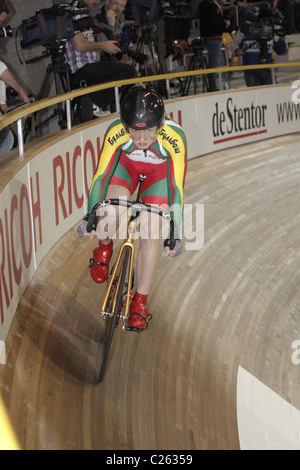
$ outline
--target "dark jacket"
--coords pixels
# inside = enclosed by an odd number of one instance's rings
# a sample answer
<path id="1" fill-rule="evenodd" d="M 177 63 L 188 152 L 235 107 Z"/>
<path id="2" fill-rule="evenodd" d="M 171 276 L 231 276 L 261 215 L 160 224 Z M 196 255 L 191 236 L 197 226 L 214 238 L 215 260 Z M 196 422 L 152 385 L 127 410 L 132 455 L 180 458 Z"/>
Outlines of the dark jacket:
<path id="1" fill-rule="evenodd" d="M 225 25 L 223 15 L 219 7 L 211 0 L 205 0 L 199 4 L 200 29 L 200 36 L 204 38 L 212 38 L 221 37 L 224 31 Z"/>

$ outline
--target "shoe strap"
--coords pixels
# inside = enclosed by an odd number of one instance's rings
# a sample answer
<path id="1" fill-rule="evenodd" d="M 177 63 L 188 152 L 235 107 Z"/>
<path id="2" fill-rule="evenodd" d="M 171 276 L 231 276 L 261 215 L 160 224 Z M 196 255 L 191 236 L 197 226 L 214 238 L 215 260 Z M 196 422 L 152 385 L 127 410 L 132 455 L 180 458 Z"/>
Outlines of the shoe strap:
<path id="1" fill-rule="evenodd" d="M 105 263 L 101 262 L 97 262 L 94 258 L 90 258 L 89 263 L 89 268 L 93 267 L 95 265 L 101 265 L 106 267 L 109 268 L 109 265 Z"/>
<path id="2" fill-rule="evenodd" d="M 146 329 L 148 326 L 148 324 L 152 318 L 152 316 L 149 312 L 148 315 L 146 317 L 141 314 L 136 312 L 132 312 L 130 315 L 128 320 L 130 320 L 130 319 L 132 315 L 136 315 L 142 318 L 146 323 Z"/>

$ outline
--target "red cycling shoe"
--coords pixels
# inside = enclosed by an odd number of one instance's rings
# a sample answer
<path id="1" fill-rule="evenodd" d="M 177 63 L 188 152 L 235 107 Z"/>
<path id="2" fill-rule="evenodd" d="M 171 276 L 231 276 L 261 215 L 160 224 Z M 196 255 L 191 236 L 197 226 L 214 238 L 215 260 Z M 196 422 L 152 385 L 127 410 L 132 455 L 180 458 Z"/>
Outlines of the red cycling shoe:
<path id="1" fill-rule="evenodd" d="M 100 240 L 98 245 L 93 251 L 93 258 L 90 259 L 90 272 L 91 276 L 96 283 L 103 283 L 107 279 L 109 270 L 109 264 L 113 251 L 113 241 L 106 245 L 105 246 Z"/>
<path id="2" fill-rule="evenodd" d="M 150 315 L 146 306 L 147 299 L 147 295 L 143 295 L 138 293 L 137 292 L 131 304 L 130 315 L 127 324 L 127 329 L 137 332 L 141 332 L 146 329 L 147 329 L 149 321 L 152 319 L 152 315 Z"/>

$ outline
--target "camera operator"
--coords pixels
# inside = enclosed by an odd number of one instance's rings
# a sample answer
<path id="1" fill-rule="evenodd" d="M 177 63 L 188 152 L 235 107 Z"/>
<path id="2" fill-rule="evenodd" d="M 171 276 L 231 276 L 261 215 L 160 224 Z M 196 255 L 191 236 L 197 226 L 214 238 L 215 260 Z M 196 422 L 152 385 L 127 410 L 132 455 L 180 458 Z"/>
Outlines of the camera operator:
<path id="1" fill-rule="evenodd" d="M 30 100 L 26 92 L 22 86 L 17 81 L 14 76 L 4 63 L 0 59 L 0 114 L 5 114 L 8 110 L 6 102 L 6 86 L 13 88 L 19 95 L 24 102 L 24 103 L 28 103 Z M 8 151 L 13 147 L 14 141 L 14 137 L 9 127 L 6 127 L 0 131 L 0 155 Z M 1 27 L 6 20 L 9 13 L 8 7 L 4 1 L 0 0 L 0 25 Z"/>
<path id="2" fill-rule="evenodd" d="M 230 46 L 233 54 L 234 55 L 242 57 L 243 61 L 243 65 L 271 64 L 272 60 L 272 53 L 273 51 L 279 55 L 283 55 L 286 50 L 286 42 L 283 36 L 278 38 L 278 40 L 274 40 L 275 31 L 273 26 L 274 18 L 274 14 L 270 8 L 265 8 L 259 11 L 257 19 L 257 23 L 245 23 L 240 31 L 238 30 L 235 37 Z M 244 75 L 247 88 L 248 87 L 273 84 L 271 69 L 258 69 L 256 70 L 245 70 Z"/>
<path id="3" fill-rule="evenodd" d="M 128 47 L 130 40 L 129 31 L 126 38 L 126 30 L 124 30 L 125 20 L 123 13 L 126 7 L 127 0 L 106 0 L 105 4 L 101 8 L 97 7 L 91 11 L 91 15 L 94 19 L 93 26 L 96 41 L 98 42 L 110 40 L 114 40 L 122 50 L 118 55 L 111 55 L 104 52 L 101 55 L 101 60 L 116 60 L 118 61 L 123 59 L 122 43 Z"/>
<path id="4" fill-rule="evenodd" d="M 114 40 L 96 42 L 91 27 L 88 30 L 77 32 L 74 37 L 66 42 L 66 54 L 65 58 L 70 67 L 73 82 L 76 87 L 84 85 L 89 86 L 112 81 L 132 78 L 136 77 L 136 72 L 134 68 L 129 65 L 116 62 L 104 62 L 100 60 L 101 51 L 110 54 L 115 54 L 121 52 L 119 48 Z M 90 18 L 89 14 L 94 7 L 100 3 L 100 0 L 75 0 L 68 8 L 73 14 L 73 18 L 77 21 L 81 19 L 86 20 Z M 115 111 L 115 101 L 114 88 L 91 93 L 91 99 L 94 104 L 102 110 L 106 110 L 109 106 L 111 111 Z"/>
<path id="5" fill-rule="evenodd" d="M 91 13 L 94 18 L 93 30 L 94 30 L 96 41 L 116 40 L 121 51 L 119 54 L 112 55 L 105 53 L 101 54 L 101 60 L 116 61 L 121 61 L 124 63 L 129 63 L 130 59 L 132 64 L 143 64 L 147 61 L 147 56 L 139 51 L 136 51 L 135 47 L 131 44 L 131 34 L 129 29 L 125 27 L 125 18 L 122 12 L 126 9 L 127 0 L 106 0 L 105 5 L 100 9 L 96 7 Z M 141 27 L 135 29 L 135 37 L 138 41 L 141 37 L 142 33 Z"/>

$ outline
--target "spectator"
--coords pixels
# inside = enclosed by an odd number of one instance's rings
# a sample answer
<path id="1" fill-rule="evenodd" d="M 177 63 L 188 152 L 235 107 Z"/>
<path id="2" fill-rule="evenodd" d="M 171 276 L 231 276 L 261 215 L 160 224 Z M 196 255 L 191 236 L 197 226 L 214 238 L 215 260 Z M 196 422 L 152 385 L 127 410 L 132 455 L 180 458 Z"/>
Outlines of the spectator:
<path id="1" fill-rule="evenodd" d="M 222 8 L 217 0 L 203 0 L 199 6 L 200 32 L 200 36 L 204 39 L 204 43 L 207 49 L 208 55 L 209 68 L 216 68 L 220 65 L 222 41 L 222 36 L 225 29 L 225 20 L 223 14 Z M 217 73 L 207 75 L 210 83 L 210 91 L 218 91 L 219 89 L 217 81 Z"/>
<path id="2" fill-rule="evenodd" d="M 94 18 L 94 30 L 97 43 L 98 42 L 109 40 L 114 40 L 120 43 L 123 39 L 123 31 L 125 19 L 123 13 L 126 6 L 127 0 L 106 0 L 105 4 L 101 8 L 97 7 L 90 13 Z"/>
<path id="3" fill-rule="evenodd" d="M 290 35 L 294 33 L 295 31 L 295 16 L 294 1 L 292 0 L 281 0 L 277 2 L 275 2 L 275 6 L 279 7 L 277 8 L 279 9 L 275 9 L 275 12 L 279 18 L 285 22 L 285 26 L 287 31 L 287 34 Z"/>
<path id="4" fill-rule="evenodd" d="M 280 38 L 275 41 L 272 34 L 266 37 L 257 35 L 253 30 L 253 25 L 264 25 L 273 29 L 272 24 L 272 20 L 274 16 L 272 10 L 268 8 L 269 9 L 262 9 L 259 14 L 257 23 L 245 23 L 244 27 L 237 31 L 234 41 L 232 41 L 231 46 L 232 54 L 243 57 L 243 65 L 248 65 L 269 64 L 272 60 L 272 52 L 273 50 L 280 55 L 284 54 L 286 50 L 286 43 L 284 38 Z M 244 73 L 245 80 L 247 87 L 266 85 L 273 83 L 272 77 L 270 69 L 255 69 L 253 70 L 245 70 Z M 248 32 L 246 27 L 248 24 Z"/>
<path id="5" fill-rule="evenodd" d="M 30 100 L 22 86 L 20 85 L 4 63 L 0 60 L 0 110 L 1 114 L 7 113 L 8 109 L 6 102 L 6 85 L 14 89 L 20 96 L 24 103 L 28 103 Z M 12 132 L 8 126 L 0 131 L 0 155 L 8 151 L 13 147 L 14 141 L 14 137 Z M 0 26 L 2 26 L 6 20 L 9 13 L 8 7 L 4 1 L 0 0 Z"/>
<path id="6" fill-rule="evenodd" d="M 6 127 L 0 130 L 0 155 L 1 155 L 9 151 L 13 147 L 14 141 L 14 136 L 12 132 L 9 127 Z M 4 113 L 3 109 L 7 108 L 6 103 L 6 89 L 4 81 L 0 81 L 0 103 L 1 113 Z M 2 65 L 2 63 L 0 63 L 0 68 Z"/>
<path id="7" fill-rule="evenodd" d="M 104 64 L 100 59 L 100 53 L 104 51 L 110 54 L 116 54 L 121 52 L 119 48 L 114 40 L 95 42 L 92 29 L 83 31 L 80 31 L 71 39 L 66 42 L 66 62 L 69 64 L 72 76 L 72 80 L 75 87 L 96 85 L 103 83 L 136 77 L 136 72 L 134 68 L 129 65 L 116 62 L 107 62 Z M 115 111 L 115 99 L 114 88 L 91 93 L 91 99 L 93 103 L 102 110 L 106 110 L 109 106 L 111 111 Z M 101 0 L 83 0 L 80 2 L 76 0 L 68 8 L 79 13 L 72 17 L 76 21 L 89 18 L 89 14 L 87 10 L 91 11 L 93 7 L 99 4 Z M 84 4 L 84 8 L 82 8 L 81 4 Z"/>
<path id="8" fill-rule="evenodd" d="M 5 22 L 9 13 L 9 9 L 5 1 L 6 0 L 0 0 L 0 27 Z"/>
<path id="9" fill-rule="evenodd" d="M 295 32 L 298 33 L 300 32 L 300 0 L 294 0 L 293 3 L 294 16 L 295 28 Z"/>

